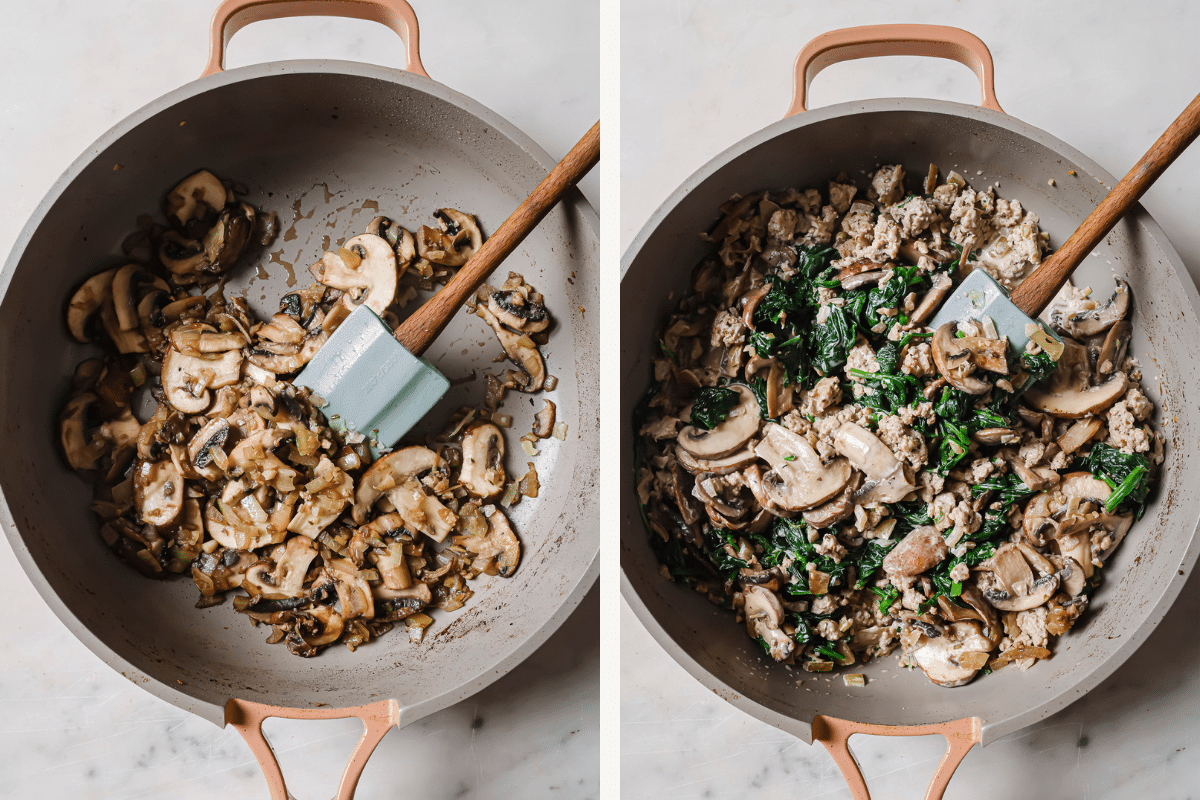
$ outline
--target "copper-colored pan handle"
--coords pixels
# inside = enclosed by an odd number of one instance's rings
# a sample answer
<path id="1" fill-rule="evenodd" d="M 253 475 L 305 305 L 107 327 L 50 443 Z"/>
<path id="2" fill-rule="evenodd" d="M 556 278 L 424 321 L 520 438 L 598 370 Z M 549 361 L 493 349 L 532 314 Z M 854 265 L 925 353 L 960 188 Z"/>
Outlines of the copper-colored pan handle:
<path id="1" fill-rule="evenodd" d="M 981 81 L 981 106 L 1004 113 L 995 97 L 993 61 L 989 50 L 978 37 L 962 29 L 946 26 L 911 24 L 884 24 L 841 29 L 821 34 L 808 43 L 797 56 L 794 67 L 793 99 L 785 118 L 806 110 L 807 91 L 813 78 L 824 68 L 839 62 L 869 57 L 896 56 L 920 56 L 944 58 L 956 61 L 970 68 Z"/>
<path id="2" fill-rule="evenodd" d="M 334 16 L 368 20 L 384 24 L 396 32 L 405 43 L 407 55 L 406 71 L 429 78 L 420 60 L 418 23 L 414 11 L 406 0 L 224 0 L 214 13 L 211 24 L 209 60 L 201 77 L 222 71 L 225 49 L 233 35 L 247 25 L 262 20 L 301 16 Z"/>
<path id="3" fill-rule="evenodd" d="M 313 720 L 357 717 L 364 722 L 364 732 L 352 753 L 338 786 L 336 800 L 352 800 L 361 774 L 372 753 L 385 734 L 399 723 L 399 706 L 395 700 L 387 700 L 357 707 L 304 709 L 273 706 L 232 699 L 225 704 L 225 724 L 234 727 L 244 738 L 258 762 L 267 782 L 271 800 L 290 800 L 281 769 L 270 745 L 263 734 L 262 724 L 269 717 Z"/>
<path id="4" fill-rule="evenodd" d="M 947 740 L 947 749 L 936 769 L 925 796 L 925 800 L 941 800 L 951 778 L 959 764 L 971 748 L 982 740 L 982 726 L 980 718 L 967 718 L 945 723 L 920 726 L 892 726 L 858 723 L 819 715 L 814 718 L 812 725 L 813 739 L 822 743 L 834 759 L 849 787 L 853 800 L 870 800 L 870 794 L 860 769 L 848 747 L 848 739 L 854 734 L 890 736 L 918 736 L 940 734 Z"/>

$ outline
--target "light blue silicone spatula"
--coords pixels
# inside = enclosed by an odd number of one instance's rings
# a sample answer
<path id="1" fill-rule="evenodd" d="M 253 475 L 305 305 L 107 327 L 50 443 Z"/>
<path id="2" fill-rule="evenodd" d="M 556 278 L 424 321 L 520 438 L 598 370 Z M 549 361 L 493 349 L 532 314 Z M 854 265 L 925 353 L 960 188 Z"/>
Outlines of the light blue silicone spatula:
<path id="1" fill-rule="evenodd" d="M 336 415 L 348 429 L 356 430 L 383 449 L 393 445 L 432 409 L 449 388 L 449 382 L 433 365 L 420 357 L 466 300 L 556 204 L 599 161 L 599 121 L 591 129 L 436 295 L 426 302 L 393 331 L 367 305 L 360 305 L 346 318 L 294 380 L 296 384 L 307 387 L 327 401 L 322 410 L 331 420 Z"/>
<path id="2" fill-rule="evenodd" d="M 1056 362 L 1063 349 L 1062 340 L 1035 318 L 1048 306 L 1074 270 L 1175 159 L 1200 133 L 1200 95 L 1198 95 L 1138 162 L 1107 195 L 1063 245 L 1027 277 L 1011 294 L 982 269 L 975 269 L 967 276 L 940 308 L 930 325 L 936 330 L 949 323 L 960 323 L 985 316 L 992 319 L 1000 336 L 1005 336 L 1018 353 L 1023 352 L 1031 339 L 1048 352 Z"/>

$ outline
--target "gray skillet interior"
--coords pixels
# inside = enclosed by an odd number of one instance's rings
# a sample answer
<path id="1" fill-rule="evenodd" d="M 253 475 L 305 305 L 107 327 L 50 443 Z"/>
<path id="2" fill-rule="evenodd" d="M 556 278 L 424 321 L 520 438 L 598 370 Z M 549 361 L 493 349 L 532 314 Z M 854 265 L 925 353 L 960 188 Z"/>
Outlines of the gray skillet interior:
<path id="1" fill-rule="evenodd" d="M 828 107 L 776 123 L 727 150 L 689 178 L 652 216 L 625 255 L 622 288 L 622 456 L 621 553 L 623 594 L 657 640 L 696 678 L 738 708 L 811 742 L 811 719 L 816 713 L 873 724 L 918 725 L 978 715 L 983 721 L 985 743 L 1032 723 L 1071 703 L 1118 667 L 1148 635 L 1178 594 L 1197 556 L 1194 535 L 1200 511 L 1200 496 L 1185 488 L 1195 482 L 1195 454 L 1200 451 L 1200 422 L 1183 400 L 1200 396 L 1200 334 L 1197 291 L 1160 227 L 1141 208 L 1121 223 L 1076 272 L 1076 284 L 1092 285 L 1102 297 L 1111 291 L 1113 269 L 1129 278 L 1135 298 L 1133 351 L 1142 362 L 1146 392 L 1159 408 L 1158 418 L 1169 444 L 1158 497 L 1115 556 L 1084 627 L 1059 639 L 1053 658 L 1024 673 L 1007 669 L 953 690 L 937 688 L 920 673 L 899 669 L 894 656 L 861 668 L 869 680 L 864 688 L 846 688 L 840 675 L 809 674 L 771 663 L 727 612 L 660 577 L 641 522 L 633 486 L 631 410 L 648 384 L 650 359 L 661 320 L 688 285 L 689 271 L 706 250 L 697 235 L 716 220 L 718 206 L 732 195 L 764 188 L 820 187 L 844 169 L 865 189 L 877 165 L 900 162 L 918 180 L 932 161 L 945 173 L 955 168 L 978 189 L 999 181 L 999 196 L 1018 199 L 1037 214 L 1057 248 L 1116 182 L 1104 169 L 1050 135 L 1001 113 L 943 101 L 884 99 Z"/>
<path id="2" fill-rule="evenodd" d="M 446 205 L 477 215 L 486 233 L 493 232 L 554 164 L 544 151 L 500 116 L 439 84 L 395 70 L 342 62 L 303 61 L 247 67 L 194 82 L 140 110 L 102 138 L 65 173 L 25 227 L 0 279 L 0 416 L 9 457 L 0 462 L 4 529 L 34 585 L 69 628 L 110 665 L 157 695 L 220 724 L 229 697 L 287 706 L 347 706 L 396 697 L 406 722 L 468 696 L 515 666 L 563 621 L 595 578 L 598 535 L 593 495 L 597 468 L 597 218 L 578 193 L 553 211 L 498 271 L 517 270 L 544 294 L 557 324 L 543 353 L 558 388 L 549 394 L 569 428 L 566 440 L 546 439 L 537 458 L 528 458 L 517 442 L 542 400 L 511 392 L 501 410 L 514 416 L 506 465 L 519 476 L 533 460 L 542 478 L 541 497 L 520 503 L 510 514 L 524 545 L 522 565 L 512 580 L 482 577 L 467 608 L 441 617 L 423 646 L 410 645 L 402 629 L 352 653 L 339 646 L 313 659 L 297 659 L 225 605 L 202 611 L 193 608 L 197 594 L 190 580 L 160 582 L 144 579 L 104 548 L 89 510 L 90 488 L 64 466 L 53 443 L 54 422 L 75 363 L 96 351 L 69 342 L 62 320 L 63 300 L 83 277 L 120 261 L 120 246 L 141 213 L 159 215 L 159 198 L 178 180 L 201 166 L 247 186 L 249 201 L 280 216 L 281 235 L 229 284 L 265 319 L 283 294 L 313 282 L 306 268 L 331 244 L 360 233 L 377 212 L 393 217 L 410 229 L 436 223 L 431 212 Z M 463 312 L 425 355 L 453 381 L 475 374 L 477 379 L 457 384 L 422 425 L 436 429 L 459 405 L 483 403 L 483 372 L 503 367 L 491 361 L 502 350 L 482 320 Z"/>

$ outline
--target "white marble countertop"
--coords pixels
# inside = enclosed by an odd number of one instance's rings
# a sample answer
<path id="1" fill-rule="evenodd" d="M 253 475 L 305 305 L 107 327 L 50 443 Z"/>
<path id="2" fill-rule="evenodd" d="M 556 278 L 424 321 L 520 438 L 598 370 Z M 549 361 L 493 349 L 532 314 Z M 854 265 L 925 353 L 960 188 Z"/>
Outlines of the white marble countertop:
<path id="1" fill-rule="evenodd" d="M 19 798 L 266 798 L 266 787 L 240 736 L 176 709 L 123 679 L 72 637 L 38 597 L 5 542 L 0 545 L 0 584 L 6 587 L 8 624 L 0 653 L 0 796 Z M 198 76 L 206 60 L 208 20 L 217 0 L 128 0 L 100 3 L 72 0 L 60 3 L 0 3 L 0 160 L 5 190 L 0 226 L 0 253 L 6 256 L 24 222 L 63 169 L 99 135 L 140 106 Z M 520 667 L 478 695 L 386 737 L 364 773 L 358 797 L 484 798 L 533 797 L 594 798 L 598 797 L 599 593 L 595 587 L 558 633 Z M 594 3 L 528 2 L 521 16 L 484 0 L 448 4 L 412 0 L 421 23 L 423 61 L 430 75 L 506 116 L 556 157 L 563 155 L 599 114 L 597 8 Z M 403 47 L 391 30 L 362 21 L 298 19 L 256 24 L 234 37 L 228 65 L 307 57 L 341 58 L 403 67 Z M 362 726 L 357 720 L 302 723 L 274 720 L 267 724 L 292 792 L 300 800 L 332 796 L 345 760 Z M 598 208 L 598 181 L 593 174 L 582 187 Z"/>
<path id="2" fill-rule="evenodd" d="M 622 247 L 677 185 L 719 151 L 780 118 L 790 102 L 792 60 L 804 43 L 821 32 L 857 24 L 918 22 L 961 26 L 985 40 L 995 57 L 997 98 L 1006 111 L 1078 147 L 1116 175 L 1124 174 L 1200 89 L 1200 53 L 1194 45 L 1200 29 L 1200 5 L 1017 0 L 1001 4 L 922 0 L 862 0 L 852 3 L 772 2 L 732 4 L 705 0 L 692 3 L 626 4 L 622 17 Z M 947 799 L 1044 796 L 1060 798 L 1195 797 L 1200 771 L 1195 752 L 1200 743 L 1200 645 L 1193 631 L 1200 608 L 1200 579 L 1193 577 L 1161 626 L 1123 667 L 1083 700 L 1039 724 L 968 755 L 946 794 Z M 844 798 L 850 795 L 824 748 L 807 745 L 725 704 L 672 661 L 625 606 L 622 610 L 622 797 L 626 800 L 712 798 Z M 809 107 L 871 97 L 906 96 L 978 102 L 977 79 L 963 66 L 940 60 L 889 59 L 836 64 L 814 80 Z M 853 745 L 876 800 L 920 797 L 944 746 L 940 737 L 904 740 L 857 737 Z M 1193 220 L 1200 205 L 1200 148 L 1192 147 L 1152 188 L 1143 200 L 1197 278 L 1200 274 L 1200 229 Z"/>

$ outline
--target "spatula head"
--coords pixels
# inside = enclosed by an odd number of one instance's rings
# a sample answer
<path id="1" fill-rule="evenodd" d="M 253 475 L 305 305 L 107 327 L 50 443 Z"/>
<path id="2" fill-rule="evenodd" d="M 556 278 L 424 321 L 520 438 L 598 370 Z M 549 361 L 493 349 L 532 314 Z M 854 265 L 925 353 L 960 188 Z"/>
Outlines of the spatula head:
<path id="1" fill-rule="evenodd" d="M 983 269 L 977 268 L 968 275 L 943 304 L 929 326 L 935 330 L 950 321 L 961 323 L 971 319 L 978 320 L 985 316 L 992 319 L 1000 336 L 1007 336 L 1010 344 L 1017 354 L 1024 353 L 1028 343 L 1033 339 L 1056 360 L 1062 349 L 1062 341 L 1050 328 L 1040 321 L 1030 317 L 1012 302 L 1007 291 Z"/>
<path id="2" fill-rule="evenodd" d="M 413 355 L 395 340 L 390 328 L 369 308 L 360 305 L 343 322 L 296 378 L 295 383 L 309 388 L 328 403 L 321 409 L 335 427 L 358 431 L 381 448 L 390 447 L 414 426 L 449 390 L 449 381 L 426 361 Z"/>

